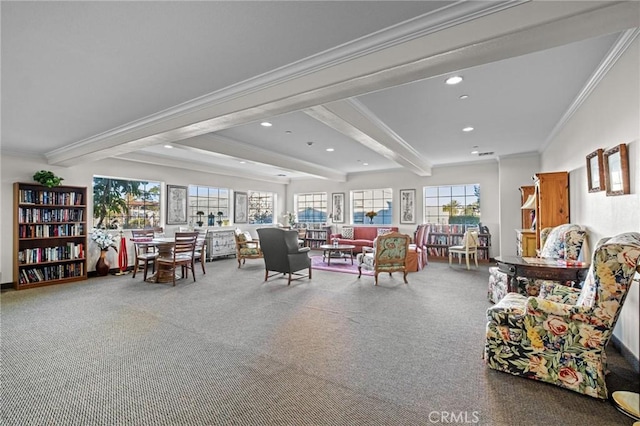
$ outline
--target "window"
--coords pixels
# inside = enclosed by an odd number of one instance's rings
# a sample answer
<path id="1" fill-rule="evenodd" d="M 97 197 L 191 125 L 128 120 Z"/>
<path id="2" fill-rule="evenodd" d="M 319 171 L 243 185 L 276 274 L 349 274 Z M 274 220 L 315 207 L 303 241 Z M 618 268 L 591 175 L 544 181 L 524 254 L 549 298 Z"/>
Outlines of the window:
<path id="1" fill-rule="evenodd" d="M 385 189 L 361 190 L 351 192 L 351 199 L 353 216 L 352 219 L 354 224 L 392 224 L 392 191 L 389 187 Z"/>
<path id="2" fill-rule="evenodd" d="M 327 221 L 327 193 L 303 193 L 301 194 L 296 194 L 294 197 L 295 212 L 297 216 L 297 221 L 302 223 L 309 222 L 323 223 Z"/>
<path id="3" fill-rule="evenodd" d="M 249 224 L 272 224 L 274 220 L 273 216 L 275 196 L 270 192 L 248 191 L 248 206 Z"/>
<path id="4" fill-rule="evenodd" d="M 429 223 L 450 224 L 468 224 L 475 225 L 479 223 L 480 219 L 480 184 L 465 184 L 461 185 L 445 186 L 424 187 L 424 214 L 425 222 Z"/>
<path id="5" fill-rule="evenodd" d="M 93 176 L 93 212 L 94 218 L 93 227 L 115 229 L 119 227 L 126 229 L 161 226 L 160 207 L 160 194 L 161 182 L 155 182 Z"/>
<path id="6" fill-rule="evenodd" d="M 226 188 L 221 188 L 191 185 L 189 185 L 188 194 L 188 215 L 190 224 L 196 224 L 202 226 L 199 222 L 207 226 L 214 226 L 217 221 L 229 220 L 230 206 L 230 190 Z M 222 215 L 218 215 L 219 211 Z M 198 215 L 199 211 L 202 214 Z"/>

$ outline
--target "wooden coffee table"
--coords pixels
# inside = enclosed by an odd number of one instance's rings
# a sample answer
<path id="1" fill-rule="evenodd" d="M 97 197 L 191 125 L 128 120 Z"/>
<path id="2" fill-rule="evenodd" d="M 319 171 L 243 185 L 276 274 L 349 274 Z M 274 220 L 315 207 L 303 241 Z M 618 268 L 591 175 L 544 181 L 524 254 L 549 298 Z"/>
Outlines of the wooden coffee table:
<path id="1" fill-rule="evenodd" d="M 589 264 L 583 262 L 567 265 L 555 260 L 551 260 L 528 258 L 524 258 L 516 256 L 502 256 L 495 259 L 500 270 L 508 275 L 508 292 L 517 292 L 517 287 L 514 277 L 523 277 L 543 279 L 557 281 L 572 281 L 579 283 L 585 280 L 589 268 Z"/>
<path id="2" fill-rule="evenodd" d="M 353 266 L 353 251 L 356 247 L 355 245 L 339 244 L 341 245 L 326 244 L 319 247 L 323 250 L 323 262 L 326 258 L 327 265 L 330 265 L 331 258 L 345 259 L 350 258 Z"/>

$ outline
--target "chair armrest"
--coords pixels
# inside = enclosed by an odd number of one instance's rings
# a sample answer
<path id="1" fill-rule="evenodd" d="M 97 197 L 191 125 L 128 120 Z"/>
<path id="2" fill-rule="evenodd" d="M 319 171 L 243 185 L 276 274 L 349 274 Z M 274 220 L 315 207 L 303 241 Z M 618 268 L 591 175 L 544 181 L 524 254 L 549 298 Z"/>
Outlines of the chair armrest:
<path id="1" fill-rule="evenodd" d="M 376 250 L 372 247 L 364 246 L 362 248 L 362 253 L 374 253 L 375 251 Z"/>
<path id="2" fill-rule="evenodd" d="M 580 306 L 565 304 L 539 298 L 540 297 L 529 297 L 526 302 L 525 309 L 526 322 L 530 322 L 530 325 L 541 324 L 548 319 L 549 316 L 552 315 L 567 322 L 588 324 L 592 326 L 606 326 L 601 319 L 597 317 L 591 309 Z"/>
<path id="3" fill-rule="evenodd" d="M 303 253 L 308 252 L 312 249 L 309 247 L 299 247 L 297 250 L 297 251 L 291 253 Z"/>
<path id="4" fill-rule="evenodd" d="M 554 281 L 538 280 L 541 284 L 540 289 L 540 298 L 571 305 L 575 305 L 580 294 L 581 290 L 564 285 Z"/>

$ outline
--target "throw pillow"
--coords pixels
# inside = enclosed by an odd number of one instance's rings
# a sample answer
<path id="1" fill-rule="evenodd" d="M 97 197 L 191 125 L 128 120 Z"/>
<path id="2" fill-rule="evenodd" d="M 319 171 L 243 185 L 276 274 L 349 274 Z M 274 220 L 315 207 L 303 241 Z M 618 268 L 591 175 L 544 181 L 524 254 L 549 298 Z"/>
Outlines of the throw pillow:
<path id="1" fill-rule="evenodd" d="M 243 234 L 244 236 L 244 240 L 247 241 L 252 241 L 252 237 L 249 231 L 245 231 Z"/>
<path id="2" fill-rule="evenodd" d="M 377 230 L 377 234 L 378 236 L 387 234 L 393 231 L 392 230 L 391 228 L 378 228 Z"/>
<path id="3" fill-rule="evenodd" d="M 353 227 L 342 227 L 342 237 L 345 239 L 353 239 L 354 235 L 354 232 Z"/>

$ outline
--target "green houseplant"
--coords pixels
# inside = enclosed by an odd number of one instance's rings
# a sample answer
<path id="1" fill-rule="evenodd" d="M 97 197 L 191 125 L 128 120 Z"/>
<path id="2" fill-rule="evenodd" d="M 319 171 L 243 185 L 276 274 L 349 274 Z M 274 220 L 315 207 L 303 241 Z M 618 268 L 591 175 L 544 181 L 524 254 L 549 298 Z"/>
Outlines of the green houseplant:
<path id="1" fill-rule="evenodd" d="M 51 171 L 42 170 L 37 172 L 33 175 L 33 179 L 37 182 L 41 184 L 50 188 L 60 185 L 63 179 L 63 178 L 57 176 Z"/>

